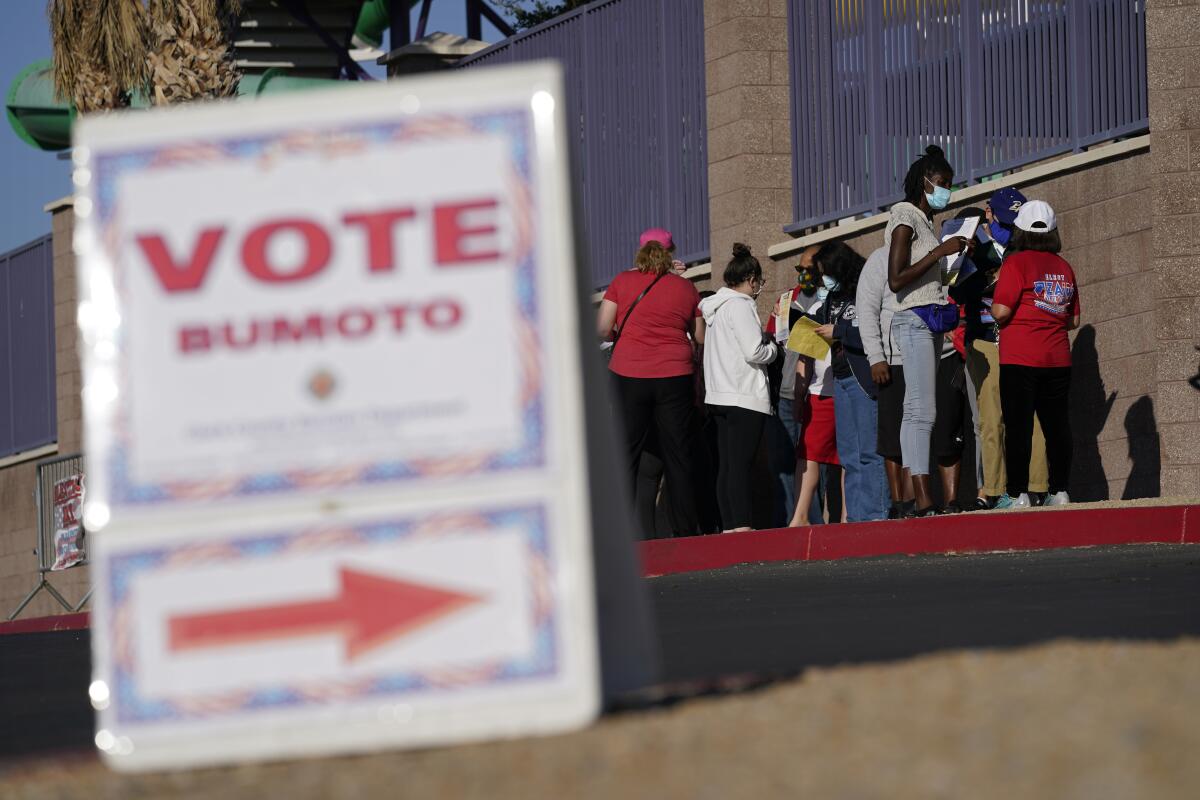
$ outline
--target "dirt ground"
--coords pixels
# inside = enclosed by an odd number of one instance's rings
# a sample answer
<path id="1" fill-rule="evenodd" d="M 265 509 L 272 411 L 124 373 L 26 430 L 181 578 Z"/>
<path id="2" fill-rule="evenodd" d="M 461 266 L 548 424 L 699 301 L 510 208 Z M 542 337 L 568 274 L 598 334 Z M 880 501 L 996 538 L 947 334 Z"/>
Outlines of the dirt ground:
<path id="1" fill-rule="evenodd" d="M 648 710 L 611 715 L 589 729 L 569 735 L 434 750 L 130 777 L 114 775 L 89 755 L 48 758 L 0 767 L 0 797 L 109 799 L 158 798 L 241 800 L 323 798 L 756 798 L 760 797 L 883 798 L 1193 798 L 1200 787 L 1200 638 L 1164 643 L 1062 641 L 1014 651 L 961 651 L 922 657 L 899 663 L 809 670 L 794 680 L 739 694 L 702 698 Z"/>

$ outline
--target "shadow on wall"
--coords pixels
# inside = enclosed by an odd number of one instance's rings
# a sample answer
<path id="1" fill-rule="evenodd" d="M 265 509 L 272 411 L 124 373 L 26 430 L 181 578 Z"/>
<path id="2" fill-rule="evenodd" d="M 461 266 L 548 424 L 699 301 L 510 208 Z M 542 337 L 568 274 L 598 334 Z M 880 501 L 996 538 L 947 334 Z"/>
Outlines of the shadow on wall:
<path id="1" fill-rule="evenodd" d="M 1160 495 L 1161 457 L 1159 439 L 1152 398 L 1145 395 L 1136 401 L 1127 412 L 1124 421 L 1128 445 L 1128 456 L 1132 465 L 1121 499 L 1125 500 L 1144 497 L 1156 497 Z"/>
<path id="2" fill-rule="evenodd" d="M 1082 502 L 1110 499 L 1109 485 L 1099 450 L 1099 437 L 1105 426 L 1117 396 L 1117 392 L 1107 392 L 1100 374 L 1099 359 L 1095 344 L 1096 336 L 1094 327 L 1086 324 L 1076 335 L 1072 348 L 1072 383 L 1070 401 L 1071 422 L 1074 445 L 1070 492 L 1073 501 Z M 1124 425 L 1132 468 L 1120 499 L 1155 497 L 1160 494 L 1161 457 L 1157 426 L 1152 397 L 1145 396 L 1138 399 L 1125 414 Z"/>

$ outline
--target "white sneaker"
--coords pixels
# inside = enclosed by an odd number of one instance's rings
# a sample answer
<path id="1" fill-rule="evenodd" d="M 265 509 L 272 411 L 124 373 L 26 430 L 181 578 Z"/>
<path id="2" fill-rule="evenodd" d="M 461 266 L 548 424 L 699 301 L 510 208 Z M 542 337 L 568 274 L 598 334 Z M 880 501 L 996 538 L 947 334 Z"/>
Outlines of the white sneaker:
<path id="1" fill-rule="evenodd" d="M 1056 493 L 1048 495 L 1044 503 L 1045 506 L 1057 506 L 1069 504 L 1070 500 L 1068 493 L 1065 491 L 1061 491 Z"/>
<path id="2" fill-rule="evenodd" d="M 1011 497 L 1007 493 L 1000 496 L 994 508 L 997 509 L 1016 509 L 1029 508 L 1032 506 L 1028 493 L 1022 493 L 1015 498 Z"/>

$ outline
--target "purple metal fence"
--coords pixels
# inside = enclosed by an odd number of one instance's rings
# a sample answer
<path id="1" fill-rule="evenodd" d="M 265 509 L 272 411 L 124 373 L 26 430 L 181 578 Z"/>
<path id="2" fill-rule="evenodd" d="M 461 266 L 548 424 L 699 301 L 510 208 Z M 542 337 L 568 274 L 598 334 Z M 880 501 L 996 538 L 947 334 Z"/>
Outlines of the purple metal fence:
<path id="1" fill-rule="evenodd" d="M 957 171 L 956 181 L 971 183 L 1052 156 L 1148 129 L 1145 0 L 788 0 L 793 133 L 794 223 L 785 230 L 796 232 L 845 217 L 882 210 L 901 197 L 900 186 L 909 164 L 929 144 L 940 144 Z"/>
<path id="2" fill-rule="evenodd" d="M 48 235 L 0 255 L 0 457 L 27 451 L 56 440 L 56 395 L 52 241 Z"/>
<path id="3" fill-rule="evenodd" d="M 595 286 L 602 286 L 631 265 L 640 232 L 650 226 L 664 226 L 673 232 L 679 256 L 690 263 L 706 259 L 709 246 L 703 0 L 601 0 L 503 41 L 461 62 L 466 68 L 553 58 L 564 64 L 568 123 L 572 127 L 577 197 Z"/>

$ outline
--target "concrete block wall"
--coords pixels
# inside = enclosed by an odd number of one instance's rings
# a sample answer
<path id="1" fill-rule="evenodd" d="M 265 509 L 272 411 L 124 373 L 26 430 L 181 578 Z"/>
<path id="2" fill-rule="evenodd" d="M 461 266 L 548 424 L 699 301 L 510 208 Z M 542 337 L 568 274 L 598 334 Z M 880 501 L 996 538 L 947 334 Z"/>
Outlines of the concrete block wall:
<path id="1" fill-rule="evenodd" d="M 74 259 L 72 251 L 73 211 L 68 203 L 55 209 L 52 220 L 54 313 L 56 361 L 58 455 L 81 452 L 80 368 L 77 353 L 76 301 L 77 293 Z M 35 459 L 0 469 L 0 620 L 5 619 L 39 581 L 36 555 L 37 511 L 33 492 L 36 485 Z M 87 566 L 49 574 L 49 581 L 69 602 L 76 603 L 85 595 L 90 585 Z M 62 606 L 43 590 L 20 615 L 25 618 L 64 613 Z"/>
<path id="2" fill-rule="evenodd" d="M 1200 371 L 1200 260 L 1200 0 L 1149 0 L 1147 7 L 1147 49 L 1152 157 L 1149 170 L 1153 187 L 1149 193 L 1153 230 L 1146 251 L 1153 259 L 1157 304 L 1151 334 L 1157 353 L 1157 400 L 1163 461 L 1162 478 L 1163 494 L 1200 496 L 1200 393 L 1187 382 Z"/>
<path id="3" fill-rule="evenodd" d="M 704 0 L 704 10 L 712 279 L 700 288 L 718 288 L 734 242 L 746 243 L 763 264 L 768 282 L 760 299 L 767 308 L 774 288 L 785 288 L 791 278 L 768 268 L 767 248 L 779 240 L 781 228 L 792 218 L 790 108 L 786 3 L 782 0 Z"/>

